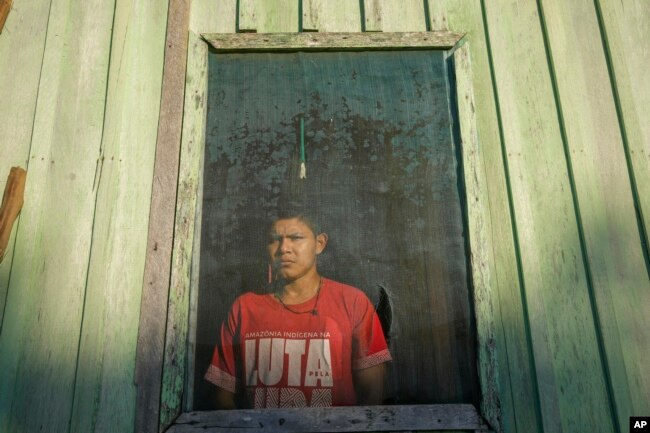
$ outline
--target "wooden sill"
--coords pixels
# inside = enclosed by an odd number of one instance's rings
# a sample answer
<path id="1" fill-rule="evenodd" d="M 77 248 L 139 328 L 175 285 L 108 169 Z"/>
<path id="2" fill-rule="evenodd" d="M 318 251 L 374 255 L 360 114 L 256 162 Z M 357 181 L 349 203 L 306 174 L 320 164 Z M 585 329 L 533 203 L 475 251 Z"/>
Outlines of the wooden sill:
<path id="1" fill-rule="evenodd" d="M 167 431 L 169 433 L 194 433 L 198 432 L 211 433 L 236 432 L 240 433 L 293 432 L 354 432 L 369 431 L 460 430 L 489 431 L 489 427 L 472 404 L 436 404 L 428 405 L 355 406 L 351 407 L 282 409 L 258 409 L 194 412 L 183 413 Z"/>
<path id="2" fill-rule="evenodd" d="M 266 34 L 254 33 L 214 34 L 202 34 L 203 39 L 210 44 L 215 51 L 222 52 L 261 51 L 269 52 L 278 51 L 331 51 L 360 50 L 388 50 L 429 49 L 450 49 L 456 46 L 464 34 L 442 31 L 431 32 L 370 33 L 270 33 Z"/>

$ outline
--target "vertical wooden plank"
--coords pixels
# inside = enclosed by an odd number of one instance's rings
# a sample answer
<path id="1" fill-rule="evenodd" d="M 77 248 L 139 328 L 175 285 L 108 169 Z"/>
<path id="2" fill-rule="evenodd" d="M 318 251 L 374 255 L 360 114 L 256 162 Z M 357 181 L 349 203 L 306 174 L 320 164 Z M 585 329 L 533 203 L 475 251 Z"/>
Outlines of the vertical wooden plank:
<path id="1" fill-rule="evenodd" d="M 32 1 L 22 1 L 18 7 L 14 7 L 5 24 L 4 30 L 0 35 L 0 59 L 4 59 L 0 64 L 0 98 L 3 102 L 0 106 L 0 182 L 0 191 L 4 191 L 9 170 L 14 166 L 27 167 L 36 102 L 41 70 L 50 5 L 50 1 Z M 4 260 L 0 264 L 0 331 L 2 326 L 16 233 L 20 218 L 19 216 L 12 233 Z"/>
<path id="2" fill-rule="evenodd" d="M 192 245 L 192 260 L 190 272 L 190 294 L 189 309 L 188 332 L 188 365 L 186 371 L 186 383 L 184 401 L 184 411 L 191 411 L 194 407 L 194 395 L 196 371 L 195 367 L 196 363 L 198 307 L 198 298 L 200 266 L 202 206 L 197 206 L 196 212 L 194 216 L 194 231 Z M 204 157 L 201 157 L 199 167 L 199 178 L 197 188 L 196 203 L 203 203 Z"/>
<path id="3" fill-rule="evenodd" d="M 570 180 L 566 162 L 540 22 L 536 4 L 505 0 L 485 2 L 501 118 L 503 122 L 503 133 L 525 292 L 525 310 L 529 323 L 539 395 L 538 399 L 544 431 L 564 432 L 579 431 L 608 432 L 613 430 L 608 395 L 589 293 L 590 288 L 585 270 L 578 230 Z"/>
<path id="4" fill-rule="evenodd" d="M 498 379 L 498 367 L 494 350 L 496 314 L 494 305 L 497 293 L 493 288 L 494 278 L 492 274 L 493 266 L 489 240 L 491 224 L 488 205 L 488 193 L 477 127 L 469 45 L 465 43 L 454 51 L 451 61 L 454 69 L 455 80 L 451 83 L 452 93 L 455 97 L 458 115 L 454 129 L 461 134 L 456 140 L 460 139 L 460 143 L 465 201 L 471 274 L 478 343 L 479 347 L 477 363 L 481 382 L 481 407 L 482 415 L 487 418 L 493 428 L 500 428 L 499 412 L 500 402 L 497 385 Z"/>
<path id="5" fill-rule="evenodd" d="M 303 31 L 336 32 L 357 32 L 361 31 L 361 19 L 360 6 L 359 2 L 344 0 L 333 0 L 329 1 L 315 0 L 303 0 Z"/>
<path id="6" fill-rule="evenodd" d="M 162 370 L 170 279 L 176 197 L 177 193 L 187 55 L 190 8 L 190 0 L 174 0 L 169 3 L 167 19 L 161 101 L 156 144 L 147 247 L 137 343 L 135 377 L 137 389 L 136 404 L 135 430 L 139 432 L 157 432 L 159 425 Z"/>
<path id="7" fill-rule="evenodd" d="M 319 19 L 320 7 L 319 9 L 320 3 L 318 0 L 300 0 L 301 2 L 302 15 L 301 18 L 302 27 L 302 31 L 318 31 L 320 26 Z"/>
<path id="8" fill-rule="evenodd" d="M 115 8 L 105 121 L 100 170 L 96 181 L 98 190 L 82 330 L 79 353 L 75 395 L 70 431 L 89 432 L 132 431 L 134 426 L 136 393 L 134 381 L 135 356 L 152 181 L 153 163 L 159 114 L 167 8 L 167 2 L 142 2 L 130 0 L 119 0 Z"/>
<path id="9" fill-rule="evenodd" d="M 489 284 L 490 290 L 486 295 L 492 301 L 494 324 L 493 347 L 480 346 L 479 366 L 483 392 L 482 413 L 495 429 L 507 432 L 524 431 L 537 432 L 536 413 L 533 396 L 536 392 L 534 384 L 534 373 L 531 366 L 521 290 L 519 279 L 504 162 L 502 157 L 497 102 L 493 86 L 490 64 L 489 42 L 486 35 L 480 0 L 447 0 L 441 1 L 436 0 L 428 2 L 433 30 L 450 30 L 467 32 L 465 39 L 471 53 L 472 63 L 471 69 L 481 161 L 485 170 L 486 204 L 489 215 L 485 230 L 489 235 L 488 263 L 491 268 Z M 487 394 L 488 385 L 484 380 L 496 376 L 498 391 L 498 396 Z M 477 306 L 477 330 L 479 337 L 485 332 L 479 319 L 482 312 Z M 495 412 L 489 409 L 497 398 L 499 403 Z"/>
<path id="10" fill-rule="evenodd" d="M 427 25 L 424 4 L 423 0 L 381 0 L 381 30 L 385 32 L 427 31 Z"/>
<path id="11" fill-rule="evenodd" d="M 299 28 L 299 0 L 267 0 L 263 1 L 253 0 L 240 0 L 239 13 L 239 31 L 247 32 L 252 31 L 260 33 L 285 32 L 297 32 Z"/>
<path id="12" fill-rule="evenodd" d="M 190 29 L 199 36 L 202 33 L 235 33 L 237 30 L 237 0 L 194 0 L 191 2 Z"/>
<path id="13" fill-rule="evenodd" d="M 647 313 L 647 307 L 650 303 L 650 286 L 637 224 L 637 220 L 620 128 L 603 46 L 593 41 L 600 41 L 600 29 L 593 1 L 577 0 L 570 3 L 542 2 L 545 21 L 559 100 L 561 105 L 564 131 L 573 174 L 590 271 L 593 282 L 594 299 L 602 338 L 603 349 L 618 418 L 619 431 L 627 431 L 629 416 L 650 411 L 650 371 L 646 366 L 647 349 L 650 345 L 650 317 Z"/>
<path id="14" fill-rule="evenodd" d="M 11 408 L 11 412 L 3 412 L 0 421 L 0 431 L 37 431 L 68 432 L 74 389 L 74 381 L 87 273 L 96 191 L 95 178 L 102 134 L 112 19 L 114 6 L 112 2 L 96 1 L 54 0 L 51 7 L 35 117 L 25 202 L 18 233 L 5 319 L 0 342 L 0 408 Z"/>
<path id="15" fill-rule="evenodd" d="M 363 21 L 362 27 L 363 31 L 372 32 L 378 32 L 382 31 L 383 27 L 382 20 L 382 7 L 381 0 L 361 0 L 363 5 L 363 11 L 362 15 Z"/>
<path id="16" fill-rule="evenodd" d="M 650 234 L 650 121 L 650 91 L 645 74 L 641 72 L 650 69 L 650 56 L 645 41 L 650 40 L 650 4 L 643 0 L 628 0 L 620 2 L 614 2 L 597 0 L 595 3 L 599 16 L 614 93 L 629 162 L 633 189 L 639 211 L 645 242 L 649 242 Z M 646 254 L 650 255 L 650 245 L 645 243 Z"/>
<path id="17" fill-rule="evenodd" d="M 256 32 L 258 27 L 257 20 L 257 13 L 256 6 L 257 2 L 254 0 L 237 0 L 239 4 L 239 9 L 237 32 Z"/>
<path id="18" fill-rule="evenodd" d="M 207 108 L 207 81 L 208 77 L 207 44 L 197 35 L 190 31 L 186 81 L 182 139 L 176 214 L 172 268 L 163 369 L 163 380 L 161 400 L 161 431 L 167 428 L 181 412 L 186 375 L 188 355 L 187 351 L 192 262 L 194 249 L 195 215 L 201 203 L 197 201 L 198 187 L 202 174 L 200 167 L 204 152 L 205 134 L 205 123 Z"/>

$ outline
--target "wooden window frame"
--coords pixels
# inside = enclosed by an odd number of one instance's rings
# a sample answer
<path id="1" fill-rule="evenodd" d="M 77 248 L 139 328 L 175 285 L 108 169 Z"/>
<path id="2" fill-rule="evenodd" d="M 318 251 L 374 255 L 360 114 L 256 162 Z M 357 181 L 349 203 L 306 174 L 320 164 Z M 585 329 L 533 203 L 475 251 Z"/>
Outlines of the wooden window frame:
<path id="1" fill-rule="evenodd" d="M 221 432 L 235 429 L 239 432 L 285 431 L 290 432 L 452 430 L 490 431 L 490 424 L 498 424 L 499 410 L 494 345 L 490 343 L 495 332 L 492 317 L 488 247 L 485 221 L 489 216 L 486 203 L 487 193 L 475 117 L 468 42 L 465 35 L 448 32 L 377 33 L 278 33 L 270 34 L 242 33 L 197 35 L 182 27 L 187 18 L 180 13 L 168 27 L 166 53 L 147 253 L 136 361 L 136 432 Z M 481 393 L 481 411 L 469 404 L 365 406 L 336 408 L 277 409 L 191 412 L 192 402 L 193 374 L 202 193 L 202 181 L 207 103 L 208 50 L 219 52 L 260 52 L 386 50 L 444 50 L 454 75 L 455 87 L 452 91 L 458 116 L 463 177 L 466 196 L 465 216 L 469 236 L 470 264 L 478 344 L 477 361 Z"/>

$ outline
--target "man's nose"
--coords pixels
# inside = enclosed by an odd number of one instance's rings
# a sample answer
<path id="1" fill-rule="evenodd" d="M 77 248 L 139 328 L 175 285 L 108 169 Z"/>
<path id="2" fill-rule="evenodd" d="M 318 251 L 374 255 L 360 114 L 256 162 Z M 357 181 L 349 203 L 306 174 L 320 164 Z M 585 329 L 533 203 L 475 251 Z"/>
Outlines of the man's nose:
<path id="1" fill-rule="evenodd" d="M 278 251 L 281 253 L 284 253 L 289 251 L 289 244 L 286 238 L 280 238 L 279 241 Z"/>

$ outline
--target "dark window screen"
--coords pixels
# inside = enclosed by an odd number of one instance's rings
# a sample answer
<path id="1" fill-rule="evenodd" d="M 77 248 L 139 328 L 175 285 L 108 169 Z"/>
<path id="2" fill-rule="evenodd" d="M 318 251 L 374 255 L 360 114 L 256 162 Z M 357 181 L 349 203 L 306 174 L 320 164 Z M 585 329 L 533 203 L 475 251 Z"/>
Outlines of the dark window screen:
<path id="1" fill-rule="evenodd" d="M 319 258 L 319 272 L 326 277 L 361 288 L 374 303 L 380 301 L 380 285 L 387 294 L 380 307 L 394 360 L 391 367 L 395 403 L 477 403 L 478 395 L 473 317 L 467 267 L 467 251 L 462 207 L 464 203 L 458 145 L 454 140 L 448 67 L 442 51 L 210 54 L 209 64 L 209 92 L 204 177 L 204 188 L 195 375 L 195 409 L 210 408 L 205 398 L 209 384 L 203 380 L 220 325 L 235 297 L 246 291 L 264 291 L 268 272 L 265 251 L 269 219 L 286 200 L 303 202 L 317 213 L 329 238 L 327 249 Z M 304 119 L 307 179 L 300 179 L 300 118 Z"/>

